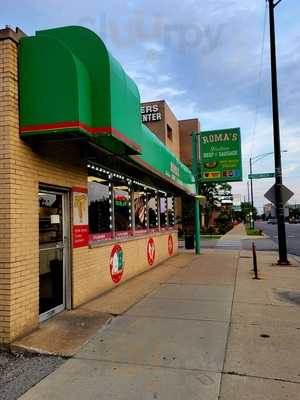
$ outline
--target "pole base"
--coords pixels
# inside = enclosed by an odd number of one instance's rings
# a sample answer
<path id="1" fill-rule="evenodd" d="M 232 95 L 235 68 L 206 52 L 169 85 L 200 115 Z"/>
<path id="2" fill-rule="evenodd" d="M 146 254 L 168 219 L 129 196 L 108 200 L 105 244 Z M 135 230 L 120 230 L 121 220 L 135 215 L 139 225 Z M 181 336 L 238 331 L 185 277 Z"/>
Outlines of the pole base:
<path id="1" fill-rule="evenodd" d="M 284 266 L 291 265 L 291 264 L 288 260 L 284 261 L 282 261 L 278 260 L 276 264 L 277 265 L 282 266 L 280 265 Z"/>

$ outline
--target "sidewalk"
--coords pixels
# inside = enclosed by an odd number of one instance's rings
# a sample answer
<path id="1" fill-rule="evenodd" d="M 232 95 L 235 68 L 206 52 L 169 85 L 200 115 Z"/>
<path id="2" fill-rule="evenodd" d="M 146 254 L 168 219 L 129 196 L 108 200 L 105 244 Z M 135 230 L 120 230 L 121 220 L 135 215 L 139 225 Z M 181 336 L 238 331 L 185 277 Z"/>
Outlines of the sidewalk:
<path id="1" fill-rule="evenodd" d="M 245 227 L 246 226 L 242 223 L 239 224 L 234 226 L 233 229 L 228 232 L 219 239 L 220 240 L 229 240 L 229 241 L 233 240 L 237 240 L 252 239 L 250 240 L 257 239 L 265 239 L 266 237 L 262 235 L 263 236 L 258 236 L 250 235 L 252 236 L 247 235 Z"/>
<path id="2" fill-rule="evenodd" d="M 259 253 L 258 258 L 261 280 L 252 280 L 250 252 L 206 250 L 203 255 L 191 259 L 187 268 L 179 268 L 158 287 L 123 314 L 115 318 L 103 328 L 70 360 L 21 397 L 22 400 L 62 400 L 67 398 L 88 400 L 95 399 L 137 400 L 144 399 L 212 400 L 281 399 L 286 398 L 290 400 L 299 399 L 300 383 L 300 315 L 299 311 L 300 295 L 300 267 L 275 267 L 271 265 L 277 257 L 274 253 Z"/>

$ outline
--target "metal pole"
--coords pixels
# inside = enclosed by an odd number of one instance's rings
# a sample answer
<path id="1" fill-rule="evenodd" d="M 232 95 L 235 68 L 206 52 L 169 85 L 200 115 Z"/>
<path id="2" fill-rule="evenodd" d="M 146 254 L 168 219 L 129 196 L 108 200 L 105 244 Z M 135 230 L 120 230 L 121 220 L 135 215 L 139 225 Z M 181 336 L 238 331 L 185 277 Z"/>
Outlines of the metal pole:
<path id="1" fill-rule="evenodd" d="M 276 211 L 277 215 L 278 237 L 279 256 L 278 265 L 285 265 L 289 264 L 287 256 L 287 250 L 286 237 L 284 213 L 284 206 L 282 196 L 282 173 L 281 158 L 280 135 L 278 100 L 277 77 L 276 54 L 275 24 L 274 19 L 274 10 L 276 6 L 280 1 L 274 2 L 274 0 L 269 0 L 270 32 L 270 44 L 271 66 L 272 88 L 273 123 L 274 150 L 275 172 L 275 189 Z"/>
<path id="2" fill-rule="evenodd" d="M 253 180 L 251 176 L 250 180 L 251 194 L 251 214 L 252 212 L 251 218 L 251 222 L 250 226 L 254 229 L 254 204 L 253 187 Z M 252 175 L 252 159 L 250 156 L 250 175 Z"/>
<path id="3" fill-rule="evenodd" d="M 247 181 L 247 200 L 249 204 L 250 202 L 250 196 L 249 185 L 249 181 Z"/>
<path id="4" fill-rule="evenodd" d="M 199 198 L 197 198 L 197 195 L 199 195 L 198 171 L 198 136 L 199 134 L 193 131 L 192 136 L 192 170 L 195 180 L 196 193 L 195 202 L 194 224 L 195 238 L 195 254 L 200 254 L 200 215 Z"/>

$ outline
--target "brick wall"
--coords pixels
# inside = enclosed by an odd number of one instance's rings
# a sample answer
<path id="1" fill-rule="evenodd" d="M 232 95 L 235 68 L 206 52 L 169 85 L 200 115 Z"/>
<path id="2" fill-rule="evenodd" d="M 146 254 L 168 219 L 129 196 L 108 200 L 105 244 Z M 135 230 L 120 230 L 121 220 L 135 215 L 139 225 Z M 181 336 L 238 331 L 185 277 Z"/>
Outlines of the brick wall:
<path id="1" fill-rule="evenodd" d="M 18 122 L 17 118 L 18 112 L 17 81 L 17 70 L 16 47 L 15 43 L 9 39 L 0 41 L 0 185 L 1 189 L 0 194 L 0 344 L 5 343 L 9 341 L 11 326 L 11 308 L 12 288 L 13 278 L 11 273 L 10 262 L 11 250 L 13 241 L 12 232 L 10 227 L 13 217 L 11 210 L 11 201 L 12 188 L 14 184 L 12 173 L 14 166 L 11 154 L 11 142 L 10 133 L 18 130 Z"/>
<path id="2" fill-rule="evenodd" d="M 179 123 L 180 148 L 180 157 L 181 161 L 187 165 L 189 167 L 191 167 L 192 163 L 192 142 L 191 133 L 194 132 L 199 132 L 200 130 L 200 124 L 198 119 L 188 119 L 186 120 L 180 120 Z"/>
<path id="3" fill-rule="evenodd" d="M 72 275 L 73 285 L 73 306 L 75 307 L 116 286 L 111 277 L 109 267 L 111 252 L 115 244 L 104 244 L 100 247 L 91 249 L 85 248 L 74 250 Z M 152 266 L 149 265 L 147 255 L 147 245 L 149 237 L 136 238 L 125 241 L 117 242 L 121 245 L 124 255 L 124 270 L 120 284 L 142 272 L 154 267 L 169 257 L 168 250 L 168 240 L 170 233 L 172 236 L 174 249 L 173 254 L 177 254 L 178 245 L 176 232 L 167 232 L 165 233 L 155 234 L 151 236 L 155 245 L 155 258 Z"/>
<path id="4" fill-rule="evenodd" d="M 87 186 L 87 170 L 75 162 L 75 155 L 66 157 L 70 152 L 66 153 L 62 146 L 52 145 L 45 148 L 36 148 L 35 151 L 19 138 L 18 99 L 17 45 L 12 39 L 0 40 L 0 184 L 1 188 L 0 199 L 0 337 L 0 343 L 6 343 L 34 328 L 38 323 L 39 277 L 38 204 L 38 191 L 40 182 L 69 188 L 73 186 Z M 74 158 L 73 162 L 69 158 Z"/>
<path id="5" fill-rule="evenodd" d="M 80 163 L 80 149 L 74 144 L 43 144 L 31 146 L 19 138 L 17 43 L 12 38 L 2 39 L 0 30 L 0 195 L 0 345 L 7 344 L 36 327 L 39 321 L 39 214 L 38 193 L 40 183 L 70 189 L 75 186 L 87 187 L 87 168 Z M 72 302 L 75 307 L 115 286 L 110 275 L 109 262 L 112 244 L 94 248 L 74 249 L 71 259 L 73 263 L 71 267 L 72 279 Z M 121 282 L 149 268 L 146 255 L 147 238 L 142 238 L 122 243 L 125 263 L 124 274 Z M 153 235 L 156 247 L 155 265 L 168 257 L 168 231 L 164 234 Z M 177 235 L 172 232 L 175 254 L 177 250 Z"/>

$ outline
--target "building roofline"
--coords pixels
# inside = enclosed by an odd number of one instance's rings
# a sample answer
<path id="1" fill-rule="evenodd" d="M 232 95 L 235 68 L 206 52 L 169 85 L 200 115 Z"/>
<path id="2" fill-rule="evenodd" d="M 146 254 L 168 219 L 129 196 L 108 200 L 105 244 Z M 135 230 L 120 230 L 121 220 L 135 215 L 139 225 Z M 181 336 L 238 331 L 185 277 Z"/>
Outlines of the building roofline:
<path id="1" fill-rule="evenodd" d="M 8 25 L 6 25 L 5 28 L 0 29 L 0 41 L 5 40 L 11 40 L 16 43 L 20 43 L 19 42 L 22 37 L 28 36 L 19 28 L 17 26 L 15 31 Z"/>

